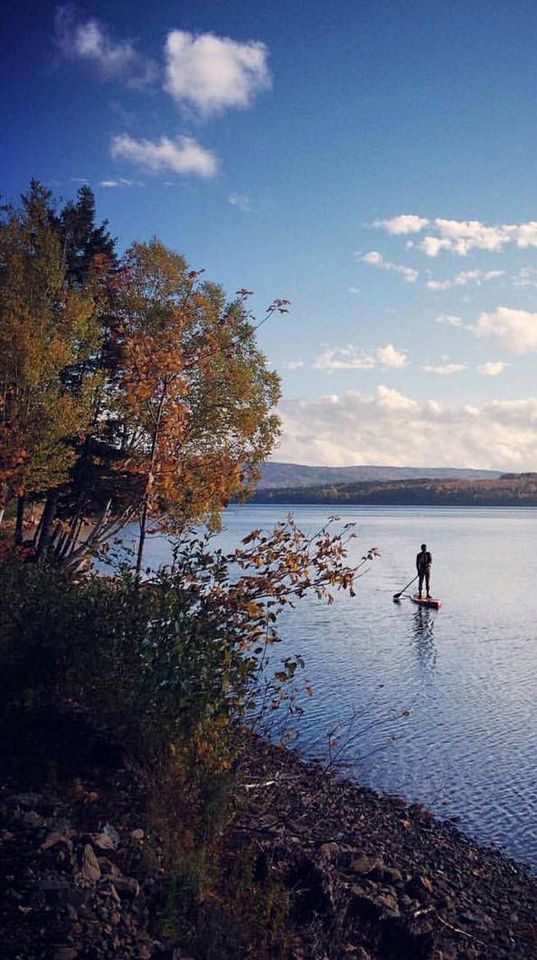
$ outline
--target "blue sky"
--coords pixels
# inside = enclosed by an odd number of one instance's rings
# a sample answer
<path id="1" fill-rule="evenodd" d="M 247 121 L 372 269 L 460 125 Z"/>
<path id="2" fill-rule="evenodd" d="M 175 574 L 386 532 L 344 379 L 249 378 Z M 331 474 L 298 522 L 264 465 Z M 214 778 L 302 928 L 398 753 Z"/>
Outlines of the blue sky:
<path id="1" fill-rule="evenodd" d="M 2 14 L 2 195 L 14 200 L 33 175 L 69 199 L 82 181 L 94 188 L 100 217 L 107 217 L 121 247 L 156 234 L 229 291 L 251 288 L 256 315 L 275 297 L 287 297 L 294 304 L 288 317 L 273 317 L 260 331 L 261 345 L 282 376 L 284 432 L 275 459 L 330 464 L 371 463 L 537 469 L 537 388 L 534 375 L 537 346 L 537 73 L 535 54 L 537 7 L 534 3 L 378 0 L 262 4 L 247 0 L 182 5 L 164 0 L 58 5 L 44 1 L 10 5 Z"/>

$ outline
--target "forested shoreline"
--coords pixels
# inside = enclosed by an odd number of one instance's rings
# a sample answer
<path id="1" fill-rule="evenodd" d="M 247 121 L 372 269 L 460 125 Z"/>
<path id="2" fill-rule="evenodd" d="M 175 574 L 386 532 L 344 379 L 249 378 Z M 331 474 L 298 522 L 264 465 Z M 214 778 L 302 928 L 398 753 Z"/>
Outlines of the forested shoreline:
<path id="1" fill-rule="evenodd" d="M 349 505 L 370 504 L 434 506 L 537 506 L 537 473 L 503 475 L 496 479 L 465 480 L 461 479 L 417 479 L 392 481 L 388 480 L 348 484 L 262 489 L 255 492 L 253 499 L 257 503 Z"/>

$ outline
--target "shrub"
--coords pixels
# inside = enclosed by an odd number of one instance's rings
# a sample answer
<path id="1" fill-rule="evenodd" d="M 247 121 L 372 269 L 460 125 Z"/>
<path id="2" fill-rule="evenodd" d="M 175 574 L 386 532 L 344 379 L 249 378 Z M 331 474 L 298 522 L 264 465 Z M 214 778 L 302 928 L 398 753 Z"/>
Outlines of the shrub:
<path id="1" fill-rule="evenodd" d="M 45 708 L 70 700 L 88 709 L 115 737 L 145 771 L 148 784 L 147 809 L 149 835 L 159 834 L 171 882 L 162 911 L 163 928 L 179 930 L 201 957 L 249 956 L 247 943 L 256 943 L 257 958 L 286 955 L 280 928 L 287 904 L 282 890 L 256 881 L 248 849 L 230 862 L 221 839 L 238 797 L 232 769 L 238 748 L 237 724 L 253 704 L 260 677 L 269 685 L 269 706 L 274 707 L 301 659 L 286 657 L 271 679 L 266 677 L 266 646 L 278 641 L 275 625 L 279 611 L 309 591 L 330 603 L 334 589 L 352 589 L 357 571 L 345 565 L 345 538 L 353 533 L 346 528 L 334 536 L 326 528 L 310 539 L 288 520 L 278 524 L 271 536 L 255 530 L 229 555 L 209 551 L 205 541 L 192 539 L 176 549 L 173 569 L 159 572 L 144 582 L 127 570 L 108 578 L 93 574 L 80 584 L 57 567 L 23 563 L 7 555 L 0 562 L 0 664 L 4 685 L 4 729 L 9 725 L 13 706 Z"/>

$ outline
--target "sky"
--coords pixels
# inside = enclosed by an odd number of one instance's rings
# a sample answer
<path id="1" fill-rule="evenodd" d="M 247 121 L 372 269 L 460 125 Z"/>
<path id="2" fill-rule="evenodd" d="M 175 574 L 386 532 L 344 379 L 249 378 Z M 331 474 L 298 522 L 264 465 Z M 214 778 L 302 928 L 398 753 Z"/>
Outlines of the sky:
<path id="1" fill-rule="evenodd" d="M 282 380 L 282 437 L 273 459 L 319 465 L 371 464 L 537 470 L 537 65 L 537 3 L 518 0 L 335 0 L 201 1 L 194 5 L 164 0 L 90 0 L 76 5 L 22 0 L 2 8 L 0 38 L 1 194 L 14 201 L 35 176 L 66 201 L 86 182 L 95 192 L 99 219 L 107 218 L 120 250 L 156 235 L 227 291 L 252 290 L 251 307 L 259 320 L 274 297 L 290 299 L 290 314 L 272 316 L 259 330 L 259 343 Z"/>

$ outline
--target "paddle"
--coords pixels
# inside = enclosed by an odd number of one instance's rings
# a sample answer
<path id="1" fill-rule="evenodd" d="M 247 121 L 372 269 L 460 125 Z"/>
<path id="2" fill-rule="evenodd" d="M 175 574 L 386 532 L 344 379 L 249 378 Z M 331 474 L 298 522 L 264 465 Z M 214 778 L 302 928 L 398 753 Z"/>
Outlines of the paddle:
<path id="1" fill-rule="evenodd" d="M 394 601 L 399 599 L 406 589 L 417 579 L 418 579 L 418 574 L 416 574 L 416 575 L 400 592 L 396 593 L 392 596 Z"/>

